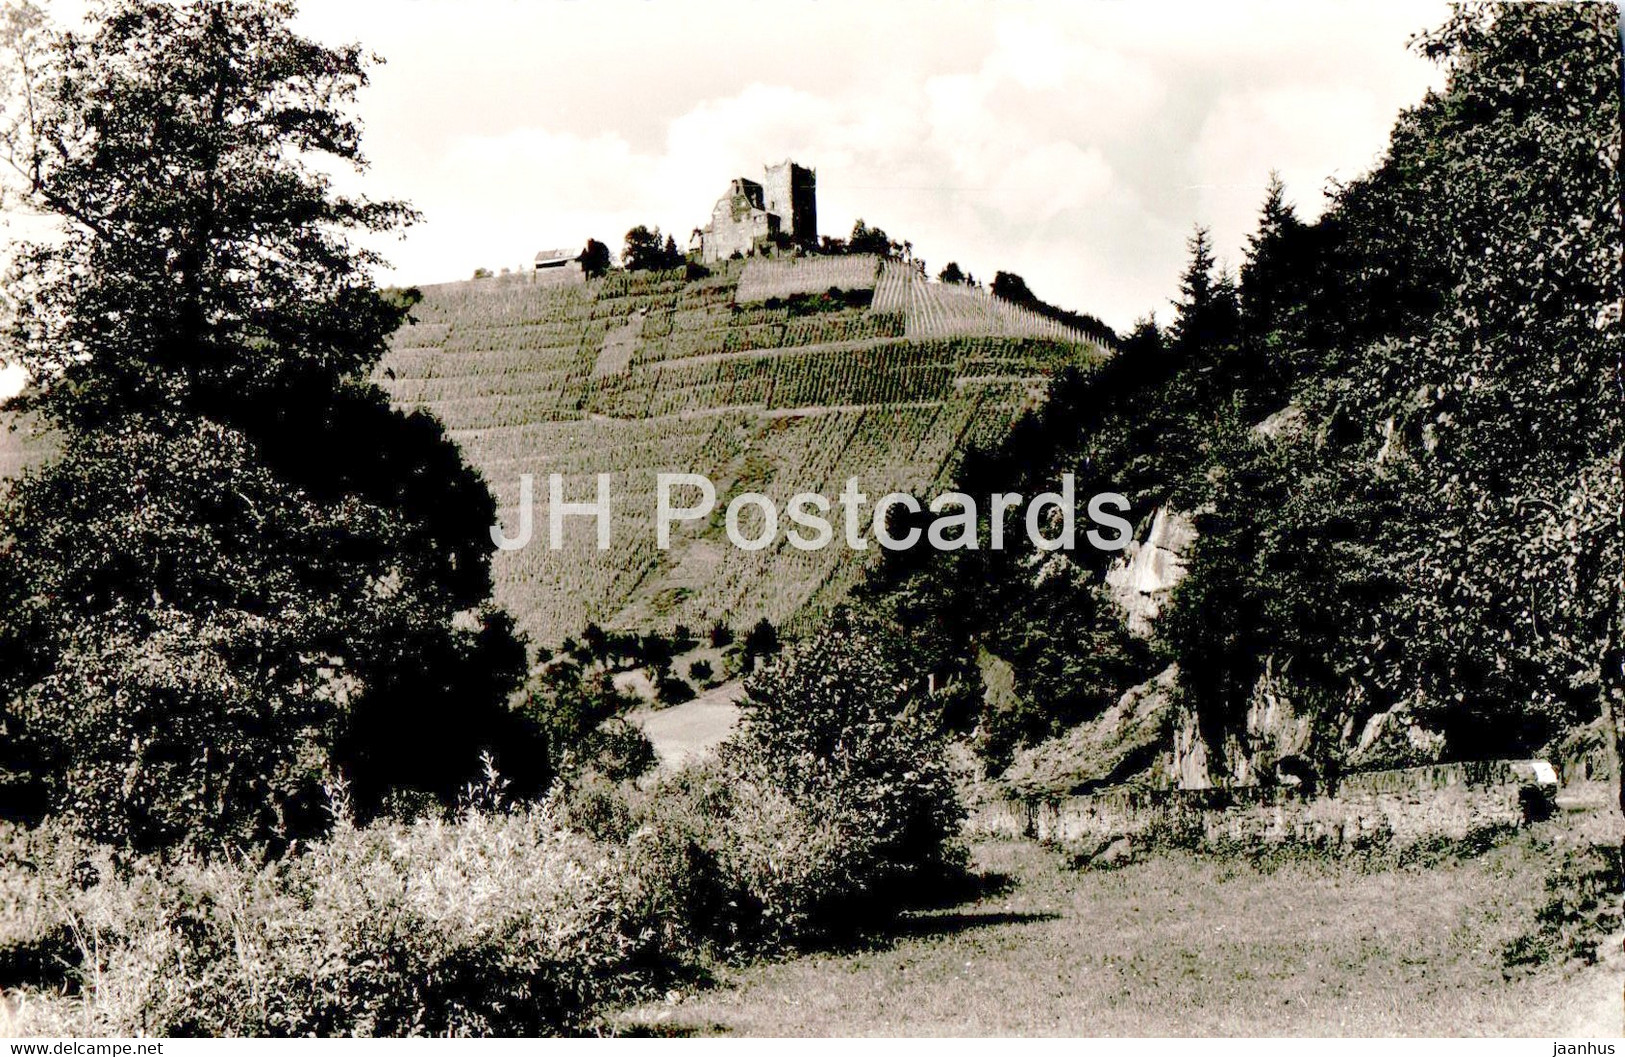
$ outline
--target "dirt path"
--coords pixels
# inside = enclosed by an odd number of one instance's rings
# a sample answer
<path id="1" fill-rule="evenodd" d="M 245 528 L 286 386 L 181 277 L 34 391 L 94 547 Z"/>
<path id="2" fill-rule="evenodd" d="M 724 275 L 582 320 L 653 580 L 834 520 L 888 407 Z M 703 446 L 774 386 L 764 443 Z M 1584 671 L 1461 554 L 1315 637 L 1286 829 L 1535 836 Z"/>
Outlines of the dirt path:
<path id="1" fill-rule="evenodd" d="M 737 703 L 743 695 L 743 683 L 737 680 L 714 688 L 683 704 L 662 708 L 642 707 L 628 714 L 628 721 L 640 727 L 652 743 L 662 766 L 675 769 L 714 749 L 732 730 L 740 711 Z"/>

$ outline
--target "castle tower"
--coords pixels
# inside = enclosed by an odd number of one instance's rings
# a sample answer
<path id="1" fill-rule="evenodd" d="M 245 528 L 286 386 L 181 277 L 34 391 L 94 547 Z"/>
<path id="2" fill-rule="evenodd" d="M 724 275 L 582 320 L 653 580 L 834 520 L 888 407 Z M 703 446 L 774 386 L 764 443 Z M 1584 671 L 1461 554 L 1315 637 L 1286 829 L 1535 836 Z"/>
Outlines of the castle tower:
<path id="1" fill-rule="evenodd" d="M 787 159 L 783 163 L 766 168 L 762 185 L 766 210 L 780 218 L 780 230 L 789 236 L 794 243 L 811 248 L 817 246 L 818 236 L 816 208 L 816 173 Z"/>

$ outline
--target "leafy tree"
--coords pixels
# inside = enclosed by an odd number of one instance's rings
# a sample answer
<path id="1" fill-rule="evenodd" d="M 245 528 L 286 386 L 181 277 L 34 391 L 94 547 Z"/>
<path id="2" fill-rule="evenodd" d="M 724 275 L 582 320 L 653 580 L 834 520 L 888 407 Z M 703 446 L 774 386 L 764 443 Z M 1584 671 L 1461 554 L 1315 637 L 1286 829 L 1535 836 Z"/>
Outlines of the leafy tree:
<path id="1" fill-rule="evenodd" d="M 94 834 L 140 847 L 283 839 L 324 825 L 322 786 L 336 765 L 349 774 L 364 805 L 401 783 L 449 795 L 475 772 L 479 745 L 523 749 L 502 702 L 524 667 L 511 624 L 488 607 L 491 495 L 432 417 L 399 413 L 367 378 L 411 300 L 379 293 L 368 274 L 379 258 L 349 241 L 352 231 L 387 231 L 414 219 L 407 206 L 336 194 L 323 167 L 362 164 L 358 126 L 346 111 L 367 77 L 359 47 L 326 48 L 293 32 L 288 2 L 152 4 L 115 0 L 82 33 L 51 28 L 34 8 L 13 8 L 5 24 L 7 107 L 0 146 L 15 194 L 61 221 L 60 237 L 16 248 L 5 355 L 35 380 L 13 406 L 37 413 L 65 437 L 61 458 L 24 476 L 0 506 L 0 707 L 48 762 L 57 804 Z"/>
<path id="2" fill-rule="evenodd" d="M 993 295 L 1016 304 L 1026 304 L 1036 300 L 1023 278 L 1017 274 L 998 271 L 990 288 Z"/>
<path id="3" fill-rule="evenodd" d="M 696 698 L 696 691 L 687 681 L 673 674 L 662 674 L 656 681 L 656 697 L 661 704 L 669 706 L 685 703 Z"/>
<path id="4" fill-rule="evenodd" d="M 742 652 L 747 659 L 761 658 L 773 655 L 782 648 L 777 630 L 767 618 L 763 617 L 747 632 L 742 644 Z"/>
<path id="5" fill-rule="evenodd" d="M 611 777 L 635 777 L 653 763 L 653 753 L 642 733 L 621 719 L 638 701 L 617 688 L 609 671 L 583 668 L 571 663 L 554 663 L 531 679 L 518 710 L 528 724 L 542 733 L 540 757 L 546 782 L 591 766 L 611 773 Z M 615 773 L 624 770 L 636 773 Z"/>
<path id="6" fill-rule="evenodd" d="M 938 281 L 949 284 L 963 284 L 966 280 L 965 274 L 956 262 L 950 262 L 938 274 Z"/>
<path id="7" fill-rule="evenodd" d="M 581 642 L 585 648 L 588 658 L 601 662 L 608 658 L 608 637 L 603 629 L 597 624 L 590 621 L 583 631 Z"/>
<path id="8" fill-rule="evenodd" d="M 869 226 L 860 218 L 855 221 L 850 235 L 845 244 L 845 252 L 853 254 L 875 254 L 887 257 L 899 257 L 903 248 L 901 244 L 891 239 L 883 229 Z"/>
<path id="9" fill-rule="evenodd" d="M 630 271 L 647 270 L 663 270 L 680 267 L 684 260 L 671 237 L 663 237 L 658 227 L 650 228 L 644 225 L 639 225 L 626 232 L 622 261 L 625 268 Z"/>
<path id="10" fill-rule="evenodd" d="M 596 278 L 606 273 L 612 264 L 611 253 L 607 246 L 595 239 L 588 239 L 579 259 L 584 273 L 588 278 Z"/>
<path id="11" fill-rule="evenodd" d="M 675 654 L 674 642 L 658 632 L 651 632 L 642 638 L 642 660 L 658 675 L 665 673 L 672 665 Z"/>

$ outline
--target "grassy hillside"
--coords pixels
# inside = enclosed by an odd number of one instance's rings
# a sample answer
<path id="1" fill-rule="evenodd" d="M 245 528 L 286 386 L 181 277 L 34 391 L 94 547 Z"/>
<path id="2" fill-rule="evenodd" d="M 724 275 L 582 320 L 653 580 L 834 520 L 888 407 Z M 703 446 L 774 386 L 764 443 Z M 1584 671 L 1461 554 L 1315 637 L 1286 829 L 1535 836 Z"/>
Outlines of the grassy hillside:
<path id="1" fill-rule="evenodd" d="M 895 490 L 922 492 L 938 489 L 968 445 L 995 443 L 1062 366 L 1097 358 L 1104 350 L 1087 336 L 973 290 L 929 284 L 901 264 L 854 257 L 731 263 L 693 282 L 679 272 L 616 273 L 584 284 L 537 283 L 518 275 L 430 287 L 380 369 L 379 380 L 399 403 L 438 414 L 498 495 L 504 524 L 516 527 L 520 473 L 535 474 L 537 538 L 526 549 L 497 556 L 497 597 L 541 643 L 556 643 L 591 622 L 628 627 L 705 626 L 719 618 L 739 627 L 765 616 L 779 625 L 826 606 L 857 579 L 865 556 L 837 546 L 806 554 L 783 544 L 748 553 L 727 542 L 721 516 L 729 495 L 758 490 L 781 503 L 802 490 L 834 496 L 852 476 L 871 499 Z M 705 473 L 718 488 L 718 512 L 708 525 L 677 535 L 669 552 L 656 550 L 653 517 L 657 472 Z M 561 550 L 547 548 L 546 491 L 549 473 L 567 474 L 567 499 L 590 500 L 596 473 L 612 473 L 615 514 L 611 549 L 598 552 L 589 519 L 571 519 Z"/>

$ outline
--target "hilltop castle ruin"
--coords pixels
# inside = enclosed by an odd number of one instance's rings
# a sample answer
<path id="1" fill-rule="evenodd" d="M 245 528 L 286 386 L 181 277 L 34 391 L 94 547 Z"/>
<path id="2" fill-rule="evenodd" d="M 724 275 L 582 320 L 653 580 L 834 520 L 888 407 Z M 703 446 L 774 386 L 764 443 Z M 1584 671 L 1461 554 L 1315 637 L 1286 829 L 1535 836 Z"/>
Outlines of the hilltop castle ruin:
<path id="1" fill-rule="evenodd" d="M 816 172 L 787 159 L 779 165 L 765 167 L 762 182 L 740 177 L 731 181 L 729 189 L 714 205 L 710 222 L 693 233 L 689 249 L 705 264 L 740 256 L 750 256 L 775 246 L 800 246 L 813 249 L 817 245 Z"/>

